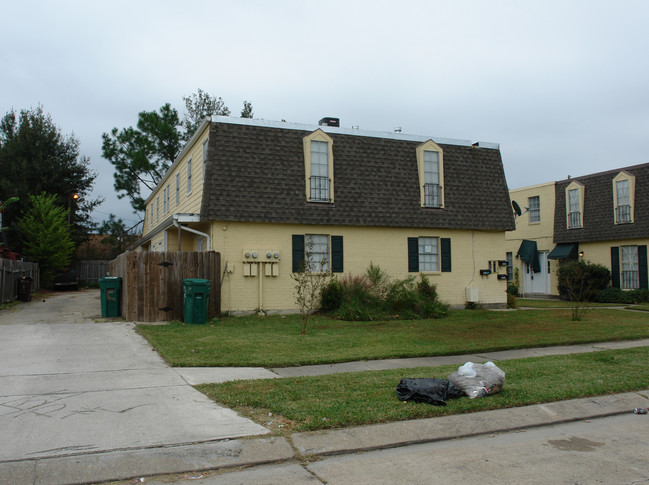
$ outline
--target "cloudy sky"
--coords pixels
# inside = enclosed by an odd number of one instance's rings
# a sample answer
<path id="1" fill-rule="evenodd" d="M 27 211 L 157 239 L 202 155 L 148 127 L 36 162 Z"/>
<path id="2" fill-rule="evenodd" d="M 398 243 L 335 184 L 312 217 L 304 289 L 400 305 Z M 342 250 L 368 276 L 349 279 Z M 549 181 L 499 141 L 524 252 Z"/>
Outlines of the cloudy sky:
<path id="1" fill-rule="evenodd" d="M 154 110 L 168 102 L 182 113 L 182 98 L 201 89 L 224 99 L 234 115 L 239 115 L 244 99 L 252 102 L 256 118 L 314 124 L 324 116 L 340 117 L 342 126 L 390 132 L 399 125 L 404 133 L 499 143 L 510 189 L 649 161 L 649 2 L 643 0 L 435 1 L 331 0 L 320 2 L 292 0 L 224 1 L 113 0 L 109 2 L 0 0 L 0 113 L 42 105 L 65 134 L 74 134 L 98 175 L 94 193 L 107 199 L 94 216 L 98 222 L 114 213 L 131 223 L 137 222 L 126 199 L 118 201 L 113 190 L 113 167 L 101 157 L 101 134 L 112 129 L 135 125 L 139 111 Z"/>

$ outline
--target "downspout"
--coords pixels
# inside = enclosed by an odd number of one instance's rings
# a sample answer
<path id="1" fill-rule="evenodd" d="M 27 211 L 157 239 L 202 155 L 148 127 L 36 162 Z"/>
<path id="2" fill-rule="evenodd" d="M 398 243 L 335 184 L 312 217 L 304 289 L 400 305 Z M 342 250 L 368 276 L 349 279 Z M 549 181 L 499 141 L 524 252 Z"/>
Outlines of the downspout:
<path id="1" fill-rule="evenodd" d="M 263 264 L 261 261 L 257 263 L 259 267 L 258 269 L 259 283 L 259 314 L 263 313 L 263 282 L 262 284 L 263 277 L 262 273 L 264 262 Z"/>
<path id="2" fill-rule="evenodd" d="M 207 240 L 207 250 L 210 251 L 211 249 L 211 238 L 209 234 L 205 233 L 199 231 L 179 224 L 176 218 L 174 218 L 173 224 L 180 229 L 205 237 Z"/>

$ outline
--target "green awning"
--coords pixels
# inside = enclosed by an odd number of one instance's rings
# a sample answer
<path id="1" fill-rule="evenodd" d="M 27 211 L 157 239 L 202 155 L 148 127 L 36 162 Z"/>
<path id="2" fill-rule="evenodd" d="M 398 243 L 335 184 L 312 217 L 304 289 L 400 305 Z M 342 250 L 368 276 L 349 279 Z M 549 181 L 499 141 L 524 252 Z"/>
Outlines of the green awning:
<path id="1" fill-rule="evenodd" d="M 521 260 L 527 262 L 531 265 L 533 272 L 540 272 L 540 266 L 537 245 L 536 241 L 523 240 L 521 244 L 517 254 Z"/>
<path id="2" fill-rule="evenodd" d="M 557 244 L 547 257 L 550 259 L 556 259 L 556 260 L 568 258 L 576 258 L 578 254 L 578 244 L 574 243 L 564 243 L 562 244 Z"/>

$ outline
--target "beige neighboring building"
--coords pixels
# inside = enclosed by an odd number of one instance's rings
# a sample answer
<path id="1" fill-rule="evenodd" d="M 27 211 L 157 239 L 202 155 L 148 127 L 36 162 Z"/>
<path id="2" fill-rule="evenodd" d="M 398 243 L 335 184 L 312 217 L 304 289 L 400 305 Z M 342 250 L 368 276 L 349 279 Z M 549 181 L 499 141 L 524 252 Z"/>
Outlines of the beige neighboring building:
<path id="1" fill-rule="evenodd" d="M 296 311 L 292 274 L 305 263 L 305 248 L 312 248 L 313 259 L 323 260 L 336 277 L 364 274 L 370 263 L 378 265 L 394 279 L 424 273 L 437 288 L 441 299 L 458 308 L 470 302 L 487 307 L 505 307 L 506 299 L 505 231 L 515 228 L 499 147 L 495 144 L 443 139 L 387 132 L 373 132 L 340 127 L 337 118 L 324 118 L 318 126 L 224 117 L 215 117 L 204 122 L 147 200 L 144 231 L 136 249 L 147 251 L 220 251 L 223 276 L 221 306 L 223 312 L 243 313 L 252 311 L 283 312 Z"/>
<path id="2" fill-rule="evenodd" d="M 649 164 L 642 164 L 509 191 L 512 203 L 516 203 L 520 209 L 521 215 L 516 216 L 516 230 L 506 232 L 506 247 L 508 259 L 512 261 L 512 277 L 514 281 L 518 270 L 521 294 L 558 294 L 556 276 L 556 270 L 562 261 L 579 258 L 607 267 L 611 272 L 611 286 L 624 290 L 647 289 L 649 278 L 647 259 L 647 247 L 649 243 Z"/>
<path id="3" fill-rule="evenodd" d="M 520 209 L 521 215 L 515 215 L 515 231 L 506 231 L 505 240 L 506 258 L 510 265 L 510 281 L 518 281 L 520 294 L 558 295 L 556 280 L 556 269 L 558 262 L 547 258 L 554 247 L 553 235 L 554 229 L 555 195 L 555 182 L 550 182 L 508 191 L 512 202 Z"/>

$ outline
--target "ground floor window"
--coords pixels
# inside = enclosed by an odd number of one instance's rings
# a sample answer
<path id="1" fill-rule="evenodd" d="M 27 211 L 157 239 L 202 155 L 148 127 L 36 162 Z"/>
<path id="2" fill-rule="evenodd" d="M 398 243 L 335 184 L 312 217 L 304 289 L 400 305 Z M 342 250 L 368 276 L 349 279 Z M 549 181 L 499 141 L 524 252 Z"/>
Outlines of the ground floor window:
<path id="1" fill-rule="evenodd" d="M 639 275 L 638 252 L 638 246 L 620 246 L 621 266 L 621 289 L 635 289 L 639 288 Z"/>
<path id="2" fill-rule="evenodd" d="M 307 271 L 317 273 L 329 271 L 329 235 L 307 234 L 305 237 L 305 259 Z"/>
<path id="3" fill-rule="evenodd" d="M 419 237 L 419 271 L 426 272 L 439 271 L 439 239 L 434 237 Z"/>
<path id="4" fill-rule="evenodd" d="M 292 236 L 292 268 L 293 272 L 299 272 L 306 271 L 312 273 L 320 273 L 325 272 L 342 273 L 344 264 L 343 241 L 343 236 L 320 234 L 296 234 Z"/>

